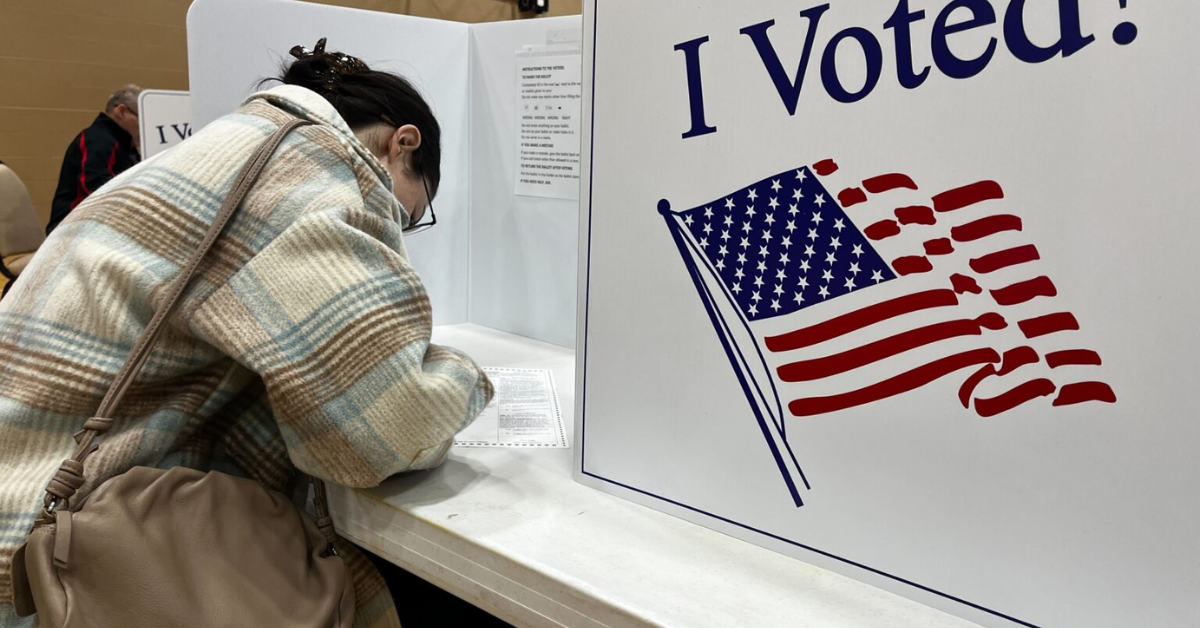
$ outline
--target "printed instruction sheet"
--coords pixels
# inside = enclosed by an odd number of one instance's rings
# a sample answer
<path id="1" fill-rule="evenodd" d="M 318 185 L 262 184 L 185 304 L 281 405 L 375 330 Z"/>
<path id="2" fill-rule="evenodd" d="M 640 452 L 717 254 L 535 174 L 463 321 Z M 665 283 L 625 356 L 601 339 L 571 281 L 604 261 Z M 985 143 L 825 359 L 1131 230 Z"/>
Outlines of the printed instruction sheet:
<path id="1" fill-rule="evenodd" d="M 582 83 L 580 54 L 531 55 L 518 53 L 518 152 L 515 193 L 519 195 L 578 200 L 580 179 L 580 123 Z"/>
<path id="2" fill-rule="evenodd" d="M 492 401 L 473 423 L 456 436 L 454 445 L 464 447 L 517 447 L 568 448 L 565 428 L 551 371 L 542 369 L 496 368 L 483 367 L 485 372 L 493 383 L 496 393 Z"/>

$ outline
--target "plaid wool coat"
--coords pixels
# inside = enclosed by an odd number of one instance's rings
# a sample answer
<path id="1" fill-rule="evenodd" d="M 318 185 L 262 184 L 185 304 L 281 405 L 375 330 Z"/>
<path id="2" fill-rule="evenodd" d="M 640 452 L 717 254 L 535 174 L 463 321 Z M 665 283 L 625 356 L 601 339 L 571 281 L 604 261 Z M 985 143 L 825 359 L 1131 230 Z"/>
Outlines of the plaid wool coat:
<path id="1" fill-rule="evenodd" d="M 11 556 L 29 531 L 50 477 L 75 446 L 72 437 L 96 408 L 185 259 L 198 246 L 240 168 L 264 139 L 294 115 L 317 123 L 291 132 L 200 268 L 96 454 L 87 460 L 87 482 L 76 501 L 102 482 L 134 466 L 169 467 L 179 465 L 252 477 L 272 488 L 282 489 L 297 469 L 335 484 L 370 488 L 394 473 L 440 465 L 455 434 L 476 417 L 493 395 L 489 380 L 468 356 L 430 343 L 432 310 L 423 284 L 407 259 L 401 228 L 408 218 L 392 194 L 391 177 L 324 98 L 301 87 L 284 86 L 252 96 L 237 112 L 215 121 L 182 145 L 119 176 L 79 205 L 45 243 L 0 307 L 0 626 L 31 625 L 12 614 Z M 355 627 L 399 626 L 385 583 L 364 555 L 345 547 L 359 601 Z"/>

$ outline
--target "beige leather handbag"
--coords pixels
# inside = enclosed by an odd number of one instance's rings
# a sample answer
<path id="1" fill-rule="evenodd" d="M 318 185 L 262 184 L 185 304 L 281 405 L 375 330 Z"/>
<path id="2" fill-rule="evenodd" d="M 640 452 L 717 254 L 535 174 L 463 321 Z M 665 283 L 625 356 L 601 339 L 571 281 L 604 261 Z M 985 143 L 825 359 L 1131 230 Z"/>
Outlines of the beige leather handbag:
<path id="1" fill-rule="evenodd" d="M 84 461 L 98 448 L 94 441 L 113 425 L 113 412 L 144 363 L 162 326 L 202 260 L 286 134 L 308 122 L 296 120 L 279 129 L 261 145 L 238 176 L 207 235 L 170 288 L 163 306 L 157 311 L 95 413 L 76 436 L 79 448 L 63 463 L 48 486 L 43 510 L 13 563 L 16 611 L 21 617 L 37 612 L 39 627 L 138 628 L 350 628 L 354 617 L 354 593 L 346 565 L 333 549 L 334 532 L 322 483 L 314 479 L 316 522 L 284 496 L 246 478 L 182 468 L 160 469 L 137 467 L 103 483 L 80 503 L 72 503 L 72 496 L 84 483 Z"/>

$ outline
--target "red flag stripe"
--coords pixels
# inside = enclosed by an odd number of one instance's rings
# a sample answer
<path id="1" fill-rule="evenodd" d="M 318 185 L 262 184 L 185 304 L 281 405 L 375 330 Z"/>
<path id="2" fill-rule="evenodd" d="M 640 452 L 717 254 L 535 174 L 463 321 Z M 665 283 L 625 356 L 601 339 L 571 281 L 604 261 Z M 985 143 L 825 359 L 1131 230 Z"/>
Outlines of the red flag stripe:
<path id="1" fill-rule="evenodd" d="M 1022 221 L 1018 216 L 1004 214 L 983 218 L 951 228 L 951 238 L 958 242 L 968 242 L 978 240 L 999 233 L 1007 231 L 1022 231 Z"/>
<path id="2" fill-rule="evenodd" d="M 907 295 L 878 303 L 836 317 L 811 326 L 775 336 L 765 338 L 766 347 L 773 352 L 789 351 L 812 346 L 895 317 L 923 310 L 958 305 L 958 298 L 954 291 L 949 289 L 938 289 Z"/>
<path id="3" fill-rule="evenodd" d="M 916 368 L 878 383 L 853 391 L 832 396 L 803 398 L 794 400 L 789 403 L 789 411 L 796 417 L 811 416 L 833 412 L 877 401 L 908 392 L 960 370 L 976 365 L 1000 362 L 1000 356 L 994 349 L 982 348 L 953 355 Z"/>
<path id="4" fill-rule="evenodd" d="M 1053 297 L 1057 295 L 1056 288 L 1048 277 L 1042 276 L 1033 279 L 1016 283 L 1003 288 L 989 291 L 998 305 L 1009 306 L 1024 303 L 1038 297 Z"/>
<path id="5" fill-rule="evenodd" d="M 954 291 L 959 294 L 971 293 L 972 294 L 982 294 L 982 289 L 974 278 L 956 273 L 950 277 Z"/>
<path id="6" fill-rule="evenodd" d="M 981 417 L 991 417 L 1005 412 L 1034 399 L 1051 395 L 1055 392 L 1056 386 L 1049 379 L 1036 379 L 1024 383 L 1006 392 L 991 398 L 979 398 L 975 400 L 975 410 Z"/>
<path id="7" fill-rule="evenodd" d="M 914 181 L 907 175 L 898 173 L 892 173 L 873 177 L 864 181 L 863 184 L 867 191 L 873 194 L 877 194 L 901 188 L 915 190 L 919 189 Z"/>
<path id="8" fill-rule="evenodd" d="M 969 260 L 970 267 L 976 272 L 983 274 L 994 272 L 1001 269 L 1020 264 L 1039 260 L 1040 256 L 1036 248 L 1032 245 L 1019 246 Z"/>
<path id="9" fill-rule="evenodd" d="M 825 159 L 814 164 L 812 168 L 819 176 L 827 176 L 836 172 L 839 168 L 838 164 L 832 159 Z"/>
<path id="10" fill-rule="evenodd" d="M 933 256 L 948 255 L 954 252 L 953 244 L 949 238 L 940 238 L 924 242 L 923 246 L 926 254 Z"/>
<path id="11" fill-rule="evenodd" d="M 970 408 L 970 401 L 975 389 L 980 384 L 989 377 L 997 375 L 997 371 L 994 364 L 987 364 L 970 376 L 964 382 L 960 387 L 958 395 L 960 402 L 964 408 Z"/>
<path id="12" fill-rule="evenodd" d="M 934 207 L 937 212 L 947 212 L 956 210 L 988 200 L 1003 199 L 1004 194 L 1000 185 L 994 181 L 983 181 L 944 192 L 933 197 Z"/>
<path id="13" fill-rule="evenodd" d="M 978 385 L 989 377 L 996 376 L 1004 376 L 1024 366 L 1038 362 L 1038 355 L 1032 348 L 1027 346 L 1011 349 L 1003 354 L 1001 367 L 997 369 L 995 365 L 991 364 L 985 366 L 968 378 L 959 389 L 959 399 L 965 409 L 970 407 L 970 399 Z"/>
<path id="14" fill-rule="evenodd" d="M 936 224 L 936 218 L 931 208 L 924 206 L 910 206 L 895 209 L 894 213 L 899 222 L 904 225 L 914 224 L 925 225 L 932 225 Z"/>
<path id="15" fill-rule="evenodd" d="M 881 240 L 899 234 L 901 230 L 899 225 L 895 220 L 887 219 L 875 223 L 869 226 L 864 230 L 864 234 L 871 240 Z"/>
<path id="16" fill-rule="evenodd" d="M 1093 401 L 1108 403 L 1116 403 L 1116 395 L 1108 385 L 1100 382 L 1082 382 L 1064 385 L 1052 405 L 1057 406 L 1071 405 Z"/>
<path id="17" fill-rule="evenodd" d="M 781 379 L 786 382 L 812 381 L 846 372 L 924 346 L 953 338 L 982 335 L 985 329 L 996 330 L 1005 328 L 1007 324 L 999 314 L 989 313 L 974 320 L 966 319 L 943 322 L 911 330 L 839 353 L 823 357 L 793 362 L 779 367 L 777 371 Z"/>
<path id="18" fill-rule="evenodd" d="M 1052 368 L 1058 368 L 1062 366 L 1077 366 L 1081 365 L 1098 366 L 1102 364 L 1102 360 L 1097 352 L 1089 350 L 1064 350 L 1046 354 L 1046 358 L 1047 364 Z"/>
<path id="19" fill-rule="evenodd" d="M 1079 325 L 1072 313 L 1062 312 L 1019 321 L 1018 326 L 1026 337 L 1030 339 L 1063 331 L 1073 331 L 1079 329 Z"/>
<path id="20" fill-rule="evenodd" d="M 1004 353 L 1001 367 L 997 373 L 1000 376 L 1004 376 L 1016 370 L 1021 367 L 1039 362 L 1039 357 L 1036 351 L 1031 347 L 1023 346 L 1010 349 Z"/>
<path id="21" fill-rule="evenodd" d="M 896 273 L 901 276 L 931 272 L 934 269 L 931 263 L 925 256 L 904 256 L 893 261 L 892 266 Z"/>
<path id="22" fill-rule="evenodd" d="M 847 209 L 852 206 L 866 202 L 867 198 L 862 189 L 854 187 L 843 190 L 838 195 L 838 201 L 843 209 Z"/>

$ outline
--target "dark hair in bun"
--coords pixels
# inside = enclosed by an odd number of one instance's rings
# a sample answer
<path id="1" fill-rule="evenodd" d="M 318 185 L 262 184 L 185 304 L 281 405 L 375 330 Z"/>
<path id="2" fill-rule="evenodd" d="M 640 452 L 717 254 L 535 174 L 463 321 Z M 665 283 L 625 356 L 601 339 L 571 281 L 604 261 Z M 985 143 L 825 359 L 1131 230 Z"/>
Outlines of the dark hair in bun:
<path id="1" fill-rule="evenodd" d="M 359 59 L 337 52 L 325 52 L 323 38 L 312 53 L 298 46 L 292 50 L 295 60 L 285 68 L 278 80 L 285 84 L 305 87 L 321 95 L 333 105 L 353 131 L 381 123 L 397 126 L 413 125 L 421 132 L 422 142 L 412 157 L 412 166 L 416 174 L 427 179 L 432 194 L 436 195 L 440 182 L 441 138 L 440 127 L 430 107 L 409 81 L 396 74 L 372 70 Z"/>

